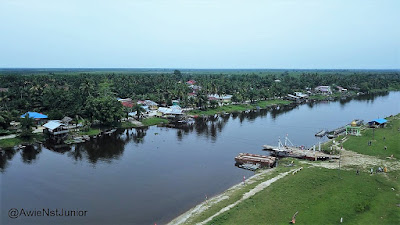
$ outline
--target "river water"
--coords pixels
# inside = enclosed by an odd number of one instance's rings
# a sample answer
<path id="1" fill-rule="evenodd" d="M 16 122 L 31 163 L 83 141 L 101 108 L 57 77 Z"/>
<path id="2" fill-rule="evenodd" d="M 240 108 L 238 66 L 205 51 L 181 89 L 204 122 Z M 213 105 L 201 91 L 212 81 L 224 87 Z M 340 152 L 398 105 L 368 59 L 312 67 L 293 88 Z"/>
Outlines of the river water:
<path id="1" fill-rule="evenodd" d="M 249 177 L 254 173 L 234 167 L 234 157 L 241 152 L 264 154 L 261 146 L 265 144 L 277 145 L 277 139 L 288 134 L 291 141 L 296 145 L 311 146 L 321 140 L 313 135 L 321 129 L 333 129 L 346 124 L 357 118 L 367 121 L 400 113 L 400 91 L 359 97 L 350 100 L 289 106 L 278 109 L 262 110 L 255 112 L 226 115 L 213 121 L 203 122 L 197 121 L 193 127 L 182 129 L 159 127 L 154 126 L 143 130 L 119 130 L 110 136 L 103 137 L 68 148 L 39 147 L 8 151 L 0 158 L 1 206 L 0 217 L 3 224 L 164 224 L 204 200 L 206 195 L 210 197 L 222 192 L 231 186 L 242 181 L 244 176 Z M 60 216 L 23 216 L 13 219 L 9 218 L 8 212 L 11 208 L 40 211 L 47 210 L 66 210 L 87 211 L 86 215 L 72 217 Z"/>

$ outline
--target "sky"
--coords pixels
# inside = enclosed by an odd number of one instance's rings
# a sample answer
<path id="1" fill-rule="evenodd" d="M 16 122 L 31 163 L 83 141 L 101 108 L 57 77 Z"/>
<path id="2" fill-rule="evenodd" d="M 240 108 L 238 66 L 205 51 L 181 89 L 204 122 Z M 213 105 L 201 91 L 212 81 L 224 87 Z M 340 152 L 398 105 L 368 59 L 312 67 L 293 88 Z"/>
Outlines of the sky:
<path id="1" fill-rule="evenodd" d="M 137 0 L 0 0 L 0 68 L 209 68 L 243 68 L 308 69 L 400 69 L 400 0 L 262 0 Z"/>

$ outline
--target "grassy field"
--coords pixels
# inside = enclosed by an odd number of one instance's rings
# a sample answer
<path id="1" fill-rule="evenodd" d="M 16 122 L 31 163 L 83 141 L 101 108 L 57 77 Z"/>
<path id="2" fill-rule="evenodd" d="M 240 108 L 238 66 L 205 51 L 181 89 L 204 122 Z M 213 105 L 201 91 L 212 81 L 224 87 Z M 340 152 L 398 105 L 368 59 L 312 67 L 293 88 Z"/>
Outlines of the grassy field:
<path id="1" fill-rule="evenodd" d="M 220 113 L 227 112 L 225 113 L 238 112 L 245 111 L 250 109 L 254 109 L 258 106 L 261 108 L 265 108 L 272 105 L 286 105 L 291 103 L 291 101 L 281 100 L 269 100 L 267 101 L 260 101 L 253 104 L 249 104 L 231 105 L 227 105 L 215 108 L 214 109 L 210 108 L 206 110 L 193 110 L 189 112 L 188 113 L 188 114 L 193 115 L 214 115 Z"/>
<path id="2" fill-rule="evenodd" d="M 138 127 L 136 125 L 130 122 L 122 122 L 119 127 L 120 128 L 125 128 L 123 129 L 132 128 Z"/>
<path id="3" fill-rule="evenodd" d="M 101 130 L 97 128 L 91 128 L 87 131 L 84 131 L 80 132 L 80 135 L 85 135 L 94 136 L 100 134 Z"/>
<path id="4" fill-rule="evenodd" d="M 400 113 L 399 115 L 387 118 L 389 122 L 385 128 L 378 128 L 374 130 L 371 128 L 367 128 L 360 133 L 363 135 L 358 137 L 354 136 L 348 136 L 348 141 L 344 142 L 343 147 L 350 150 L 363 154 L 374 156 L 381 158 L 385 158 L 393 154 L 396 158 L 400 158 Z M 368 141 L 372 140 L 372 145 L 368 147 Z M 388 148 L 385 151 L 385 145 Z"/>
<path id="5" fill-rule="evenodd" d="M 343 217 L 343 222 L 349 224 L 399 224 L 400 220 L 400 208 L 396 206 L 400 200 L 398 192 L 391 189 L 393 187 L 397 189 L 399 185 L 394 181 L 390 181 L 382 174 L 377 174 L 371 175 L 363 171 L 359 176 L 353 171 L 340 171 L 340 178 L 337 170 L 332 170 L 313 167 L 315 168 L 306 168 L 295 175 L 289 175 L 274 183 L 270 187 L 263 190 L 247 200 L 239 204 L 231 210 L 224 213 L 214 218 L 209 224 L 288 224 L 295 212 L 299 212 L 296 218 L 296 224 L 339 224 L 340 218 Z"/>
<path id="6" fill-rule="evenodd" d="M 154 117 L 150 117 L 152 118 L 148 118 L 144 119 L 141 121 L 144 126 L 148 126 L 157 125 L 162 123 L 166 123 L 170 122 L 166 119 Z"/>
<path id="7" fill-rule="evenodd" d="M 1 139 L 0 142 L 0 147 L 3 148 L 8 148 L 13 147 L 22 143 L 22 140 L 20 138 L 16 137 L 17 138 Z"/>
<path id="8" fill-rule="evenodd" d="M 29 144 L 34 143 L 38 141 L 43 141 L 44 139 L 43 135 L 39 134 L 34 134 L 30 139 L 26 140 L 19 137 L 6 139 L 1 139 L 0 142 L 0 148 L 9 148 L 22 144 Z"/>
<path id="9" fill-rule="evenodd" d="M 280 174 L 280 173 L 288 171 L 295 168 L 300 167 L 297 162 L 299 160 L 290 158 L 287 158 L 280 160 L 279 164 L 282 165 L 281 167 L 272 169 L 268 169 L 270 173 L 262 174 L 261 176 L 256 182 L 249 184 L 249 183 L 243 186 L 239 189 L 232 190 L 228 190 L 224 193 L 230 197 L 215 204 L 210 204 L 209 208 L 205 211 L 191 218 L 192 219 L 185 224 L 195 224 L 203 221 L 216 213 L 226 206 L 231 204 L 241 199 L 244 193 L 245 193 L 252 189 L 259 184 Z M 287 167 L 283 166 L 290 163 L 291 161 L 295 161 L 296 166 L 292 167 Z"/>

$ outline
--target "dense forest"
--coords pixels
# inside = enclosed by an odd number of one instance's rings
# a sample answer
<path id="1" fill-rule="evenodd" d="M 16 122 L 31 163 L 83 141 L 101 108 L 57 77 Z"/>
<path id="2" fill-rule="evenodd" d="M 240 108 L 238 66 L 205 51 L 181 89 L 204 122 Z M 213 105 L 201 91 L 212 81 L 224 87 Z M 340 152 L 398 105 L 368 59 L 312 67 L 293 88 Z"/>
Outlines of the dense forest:
<path id="1" fill-rule="evenodd" d="M 339 72 L 326 73 L 310 72 L 305 72 L 298 74 L 291 74 L 287 71 L 279 74 L 258 74 L 254 72 L 238 74 L 220 73 L 193 73 L 176 70 L 172 72 L 158 73 L 118 73 L 107 72 L 101 73 L 79 72 L 73 72 L 69 74 L 53 72 L 39 74 L 8 71 L 0 73 L 0 123 L 22 114 L 27 111 L 35 111 L 45 113 L 52 119 L 58 119 L 64 116 L 90 118 L 103 116 L 111 121 L 124 115 L 123 108 L 115 98 L 149 99 L 159 103 L 170 104 L 172 99 L 180 99 L 182 106 L 198 106 L 207 101 L 207 94 L 233 94 L 232 100 L 236 102 L 251 100 L 265 99 L 282 96 L 295 91 L 303 91 L 307 88 L 313 88 L 319 85 L 336 85 L 362 92 L 366 92 L 379 89 L 384 90 L 400 88 L 400 75 L 398 71 L 357 72 L 343 74 Z M 197 98 L 191 98 L 187 95 L 193 90 L 185 83 L 189 80 L 195 80 L 197 85 L 202 87 L 197 93 Z"/>

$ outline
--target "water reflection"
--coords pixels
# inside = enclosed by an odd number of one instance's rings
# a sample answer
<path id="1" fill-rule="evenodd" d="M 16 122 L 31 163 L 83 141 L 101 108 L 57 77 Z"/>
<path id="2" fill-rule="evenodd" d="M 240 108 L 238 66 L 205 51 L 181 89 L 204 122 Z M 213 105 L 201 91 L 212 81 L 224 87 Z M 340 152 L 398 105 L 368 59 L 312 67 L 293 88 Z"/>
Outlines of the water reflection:
<path id="1" fill-rule="evenodd" d="M 0 150 L 0 172 L 4 172 L 8 165 L 8 161 L 12 160 L 13 156 L 19 151 L 15 149 L 7 149 L 5 150 Z"/>
<path id="2" fill-rule="evenodd" d="M 119 130 L 112 134 L 93 139 L 85 143 L 73 145 L 55 145 L 48 143 L 44 143 L 43 146 L 29 146 L 22 150 L 14 149 L 0 150 L 0 171 L 4 172 L 9 165 L 9 161 L 13 159 L 17 152 L 20 152 L 21 158 L 24 163 L 29 164 L 33 163 L 38 160 L 39 155 L 42 151 L 42 147 L 61 154 L 65 154 L 69 157 L 76 161 L 86 160 L 95 165 L 99 161 L 111 162 L 113 160 L 118 160 L 123 154 L 126 144 L 130 142 L 137 144 L 143 144 L 149 128 L 131 129 Z M 196 118 L 194 124 L 176 126 L 175 128 L 161 128 L 164 129 L 175 129 L 177 140 L 182 141 L 185 137 L 194 132 L 198 136 L 205 137 L 215 143 L 219 135 L 223 131 L 230 120 L 233 121 L 239 119 L 240 124 L 246 121 L 253 121 L 259 118 L 267 117 L 269 113 L 272 120 L 276 120 L 280 116 L 300 106 L 297 105 L 285 105 L 287 106 L 274 107 L 267 109 L 261 109 L 244 112 L 240 112 L 228 113 L 216 116 L 202 117 Z M 341 107 L 353 100 L 373 103 L 377 97 L 388 96 L 390 92 L 372 94 L 337 100 Z M 317 102 L 306 103 L 309 108 L 313 108 L 317 104 L 322 104 Z"/>
<path id="3" fill-rule="evenodd" d="M 26 146 L 23 150 L 22 148 L 21 155 L 22 161 L 25 163 L 30 164 L 37 160 L 38 153 L 39 154 L 42 150 L 41 144 L 36 146 Z"/>

